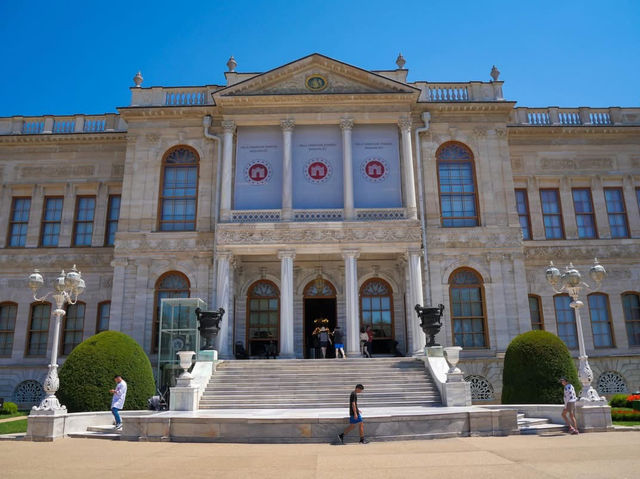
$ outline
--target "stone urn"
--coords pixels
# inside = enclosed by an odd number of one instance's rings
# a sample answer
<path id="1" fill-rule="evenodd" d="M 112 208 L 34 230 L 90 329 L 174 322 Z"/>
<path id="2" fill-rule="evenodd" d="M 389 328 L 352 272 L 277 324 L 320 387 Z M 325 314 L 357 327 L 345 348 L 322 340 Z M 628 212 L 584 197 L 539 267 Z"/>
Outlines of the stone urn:
<path id="1" fill-rule="evenodd" d="M 463 347 L 456 346 L 451 347 L 447 347 L 443 349 L 446 355 L 447 362 L 449 363 L 450 367 L 448 374 L 456 374 L 461 373 L 461 369 L 457 368 L 457 364 L 459 361 L 459 354 Z"/>
<path id="2" fill-rule="evenodd" d="M 436 307 L 423 307 L 419 305 L 415 305 L 415 310 L 421 322 L 420 325 L 427 339 L 426 347 L 439 346 L 435 341 L 435 335 L 438 334 L 442 326 L 441 319 L 444 309 L 444 305 L 440 304 Z"/>
<path id="3" fill-rule="evenodd" d="M 192 363 L 192 359 L 195 354 L 195 351 L 180 351 L 176 353 L 179 357 L 179 362 L 180 366 L 183 370 L 183 372 L 178 379 L 188 380 L 192 379 L 192 375 L 188 371 Z"/>
<path id="4" fill-rule="evenodd" d="M 220 308 L 216 311 L 203 311 L 199 308 L 195 308 L 195 312 L 199 325 L 198 330 L 202 339 L 200 349 L 203 350 L 215 350 L 215 341 L 220 329 L 220 322 L 221 322 L 226 311 L 222 308 Z"/>

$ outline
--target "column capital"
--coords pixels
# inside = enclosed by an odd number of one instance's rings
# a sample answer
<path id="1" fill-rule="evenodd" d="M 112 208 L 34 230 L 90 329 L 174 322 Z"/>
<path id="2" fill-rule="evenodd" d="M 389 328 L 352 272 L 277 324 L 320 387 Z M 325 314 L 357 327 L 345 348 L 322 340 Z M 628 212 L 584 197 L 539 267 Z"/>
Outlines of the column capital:
<path id="1" fill-rule="evenodd" d="M 280 124 L 283 131 L 291 131 L 294 129 L 295 125 L 295 120 L 289 119 L 285 119 L 287 120 L 281 120 Z"/>
<path id="2" fill-rule="evenodd" d="M 352 129 L 354 125 L 354 120 L 350 118 L 345 118 L 340 120 L 340 126 L 341 130 L 352 130 Z"/>
<path id="3" fill-rule="evenodd" d="M 225 120 L 221 122 L 221 125 L 225 133 L 234 133 L 236 128 L 236 124 L 235 121 L 231 120 Z"/>
<path id="4" fill-rule="evenodd" d="M 410 132 L 411 130 L 412 125 L 412 121 L 410 117 L 406 117 L 408 118 L 400 118 L 398 121 L 398 125 L 401 131 L 406 131 Z"/>
<path id="5" fill-rule="evenodd" d="M 225 259 L 228 261 L 229 261 L 233 258 L 233 254 L 231 251 L 227 251 L 221 250 L 223 251 L 218 250 L 220 251 L 216 251 L 216 258 L 219 259 Z"/>
<path id="6" fill-rule="evenodd" d="M 295 250 L 279 250 L 277 254 L 279 259 L 290 258 L 292 259 L 295 258 L 296 254 Z"/>
<path id="7" fill-rule="evenodd" d="M 360 255 L 360 250 L 356 249 L 346 249 L 341 252 L 343 259 L 354 258 L 358 258 Z"/>
<path id="8" fill-rule="evenodd" d="M 407 256 L 418 256 L 422 255 L 422 251 L 420 247 L 408 247 L 406 252 Z"/>

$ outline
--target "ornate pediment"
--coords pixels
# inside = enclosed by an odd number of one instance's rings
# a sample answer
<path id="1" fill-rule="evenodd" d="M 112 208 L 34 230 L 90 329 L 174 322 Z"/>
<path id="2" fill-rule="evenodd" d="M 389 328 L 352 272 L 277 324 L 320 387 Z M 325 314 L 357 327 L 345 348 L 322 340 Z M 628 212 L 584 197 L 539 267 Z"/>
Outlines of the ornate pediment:
<path id="1" fill-rule="evenodd" d="M 318 54 L 314 54 L 265 73 L 257 75 L 246 80 L 215 92 L 214 97 L 216 103 L 223 102 L 227 99 L 242 97 L 306 95 L 310 96 L 333 95 L 355 95 L 359 94 L 372 95 L 404 95 L 416 99 L 419 94 L 419 90 L 411 86 L 353 66 L 340 62 Z"/>

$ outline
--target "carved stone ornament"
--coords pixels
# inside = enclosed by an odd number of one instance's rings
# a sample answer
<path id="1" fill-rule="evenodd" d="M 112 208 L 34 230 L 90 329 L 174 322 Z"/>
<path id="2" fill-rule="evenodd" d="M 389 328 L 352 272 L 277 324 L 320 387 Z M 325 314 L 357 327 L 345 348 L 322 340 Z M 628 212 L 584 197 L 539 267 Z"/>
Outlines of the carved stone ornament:
<path id="1" fill-rule="evenodd" d="M 352 119 L 341 119 L 340 122 L 340 128 L 343 130 L 352 130 L 352 129 L 354 125 L 354 120 Z"/>
<path id="2" fill-rule="evenodd" d="M 398 69 L 404 69 L 406 62 L 405 58 L 403 57 L 401 53 L 399 53 L 395 63 L 398 67 Z"/>
<path id="3" fill-rule="evenodd" d="M 410 131 L 412 126 L 412 122 L 411 118 L 400 118 L 398 121 L 399 128 L 404 131 Z"/>
<path id="4" fill-rule="evenodd" d="M 223 121 L 222 121 L 221 125 L 225 133 L 234 133 L 236 128 L 236 124 L 234 121 L 230 120 L 225 120 Z"/>
<path id="5" fill-rule="evenodd" d="M 495 65 L 493 65 L 491 70 L 490 75 L 493 81 L 498 81 L 499 75 L 500 77 L 500 72 Z"/>
<path id="6" fill-rule="evenodd" d="M 237 68 L 237 63 L 232 55 L 226 64 L 229 72 L 235 72 L 236 66 Z"/>
<path id="7" fill-rule="evenodd" d="M 143 77 L 140 71 L 139 70 L 133 78 L 133 81 L 135 85 L 136 88 L 140 88 L 142 83 L 143 83 Z"/>
<path id="8" fill-rule="evenodd" d="M 295 125 L 295 121 L 291 119 L 285 119 L 287 120 L 282 120 L 280 123 L 283 131 L 291 131 L 294 129 Z"/>

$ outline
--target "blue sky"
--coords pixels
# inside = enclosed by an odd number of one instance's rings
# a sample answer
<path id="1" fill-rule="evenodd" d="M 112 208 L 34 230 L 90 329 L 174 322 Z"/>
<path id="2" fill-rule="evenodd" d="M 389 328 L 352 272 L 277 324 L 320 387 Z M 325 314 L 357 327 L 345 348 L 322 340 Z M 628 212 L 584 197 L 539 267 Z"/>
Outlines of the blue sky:
<path id="1" fill-rule="evenodd" d="M 143 71 L 144 86 L 161 85 L 165 86 L 223 84 L 226 61 L 232 53 L 238 62 L 237 71 L 265 71 L 315 52 L 367 69 L 393 69 L 396 56 L 401 50 L 407 61 L 409 80 L 446 81 L 489 80 L 490 67 L 495 63 L 502 73 L 505 97 L 523 106 L 640 106 L 640 1 L 473 1 L 347 1 L 171 1 L 52 2 L 0 0 L 0 52 L 4 71 L 0 76 L 0 116 L 110 112 L 129 103 L 132 78 L 137 70 Z"/>

